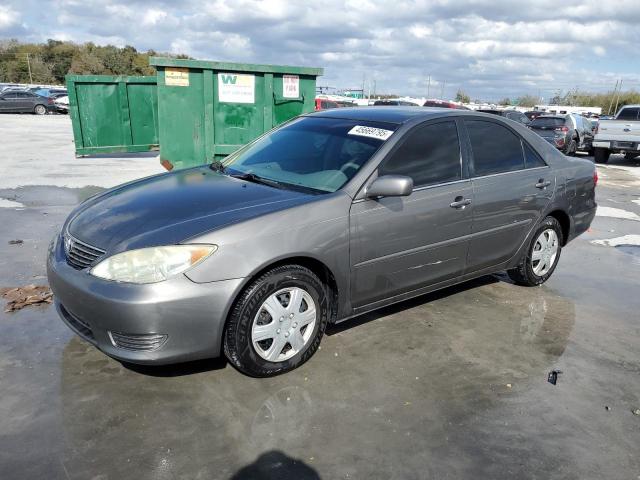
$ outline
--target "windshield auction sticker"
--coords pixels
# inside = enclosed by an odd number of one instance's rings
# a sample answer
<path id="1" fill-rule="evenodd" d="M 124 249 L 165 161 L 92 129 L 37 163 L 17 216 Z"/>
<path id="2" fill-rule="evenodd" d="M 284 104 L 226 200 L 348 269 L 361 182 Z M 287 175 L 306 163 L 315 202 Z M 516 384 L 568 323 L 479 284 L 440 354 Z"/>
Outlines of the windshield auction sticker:
<path id="1" fill-rule="evenodd" d="M 347 134 L 375 138 L 381 140 L 387 140 L 394 132 L 389 130 L 384 129 L 365 126 L 361 126 L 357 125 L 352 128 Z"/>
<path id="2" fill-rule="evenodd" d="M 230 73 L 218 73 L 218 98 L 220 102 L 233 103 L 255 103 L 255 76 L 251 75 Z"/>

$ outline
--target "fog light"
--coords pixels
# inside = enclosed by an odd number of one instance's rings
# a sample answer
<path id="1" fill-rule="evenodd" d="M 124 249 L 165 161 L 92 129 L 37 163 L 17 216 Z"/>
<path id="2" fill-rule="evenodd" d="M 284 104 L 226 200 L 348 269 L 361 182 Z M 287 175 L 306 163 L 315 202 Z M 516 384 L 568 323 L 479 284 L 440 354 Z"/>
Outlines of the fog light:
<path id="1" fill-rule="evenodd" d="M 133 351 L 139 351 L 148 352 L 156 350 L 162 347 L 169 337 L 165 334 L 131 334 L 109 331 L 108 334 L 112 343 L 115 347 Z"/>

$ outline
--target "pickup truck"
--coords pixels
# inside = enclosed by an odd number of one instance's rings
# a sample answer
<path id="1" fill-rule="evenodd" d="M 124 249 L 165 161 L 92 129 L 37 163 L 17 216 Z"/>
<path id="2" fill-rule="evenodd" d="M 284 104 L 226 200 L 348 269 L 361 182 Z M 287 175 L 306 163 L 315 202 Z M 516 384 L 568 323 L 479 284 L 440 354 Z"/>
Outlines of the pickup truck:
<path id="1" fill-rule="evenodd" d="M 601 120 L 598 125 L 593 143 L 594 151 L 594 159 L 596 163 L 607 163 L 611 153 L 623 153 L 628 160 L 640 155 L 640 105 L 626 105 L 620 109 L 614 119 L 610 120 Z"/>

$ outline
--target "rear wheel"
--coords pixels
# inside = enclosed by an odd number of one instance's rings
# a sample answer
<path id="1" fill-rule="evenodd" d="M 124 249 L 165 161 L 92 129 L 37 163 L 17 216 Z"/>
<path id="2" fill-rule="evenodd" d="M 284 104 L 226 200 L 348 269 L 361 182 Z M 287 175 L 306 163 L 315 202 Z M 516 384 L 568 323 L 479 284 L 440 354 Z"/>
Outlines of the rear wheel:
<path id="1" fill-rule="evenodd" d="M 229 362 L 242 372 L 255 377 L 268 377 L 289 371 L 305 363 L 316 351 L 326 328 L 329 312 L 329 302 L 326 287 L 315 274 L 308 269 L 298 265 L 285 265 L 270 270 L 252 282 L 243 292 L 233 307 L 224 335 L 224 350 Z"/>
<path id="2" fill-rule="evenodd" d="M 42 105 L 38 104 L 40 105 L 36 105 L 34 109 L 34 113 L 38 115 L 42 115 L 46 114 L 46 107 L 43 105 Z"/>
<path id="3" fill-rule="evenodd" d="M 633 152 L 629 152 L 625 153 L 625 159 L 628 160 L 632 160 L 638 156 L 640 154 Z"/>
<path id="4" fill-rule="evenodd" d="M 545 282 L 552 274 L 555 269 L 561 254 L 563 239 L 562 229 L 560 224 L 556 218 L 550 216 L 545 218 L 533 235 L 533 239 L 524 257 L 516 268 L 512 269 L 507 272 L 510 278 L 518 284 L 528 286 L 536 286 Z"/>
<path id="5" fill-rule="evenodd" d="M 577 141 L 576 137 L 573 137 L 567 144 L 565 148 L 565 155 L 570 156 L 575 156 L 577 151 Z"/>
<path id="6" fill-rule="evenodd" d="M 595 163 L 599 163 L 604 164 L 608 162 L 611 152 L 606 148 L 597 147 L 595 148 L 594 149 L 594 159 Z"/>

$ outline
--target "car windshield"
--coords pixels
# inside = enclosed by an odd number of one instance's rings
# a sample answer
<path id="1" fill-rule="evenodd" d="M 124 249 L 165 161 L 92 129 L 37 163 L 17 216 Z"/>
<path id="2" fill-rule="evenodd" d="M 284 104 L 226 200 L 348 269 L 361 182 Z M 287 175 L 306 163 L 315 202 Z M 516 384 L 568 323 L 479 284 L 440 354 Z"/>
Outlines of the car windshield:
<path id="1" fill-rule="evenodd" d="M 302 189 L 320 193 L 334 192 L 346 184 L 371 157 L 393 132 L 397 125 L 391 124 L 344 119 L 315 117 L 301 117 L 265 135 L 229 157 L 223 163 L 226 174 L 252 175 L 280 184 L 285 188 Z"/>
<path id="2" fill-rule="evenodd" d="M 531 126 L 534 127 L 559 127 L 565 125 L 565 119 L 556 117 L 538 117 L 532 121 Z"/>

